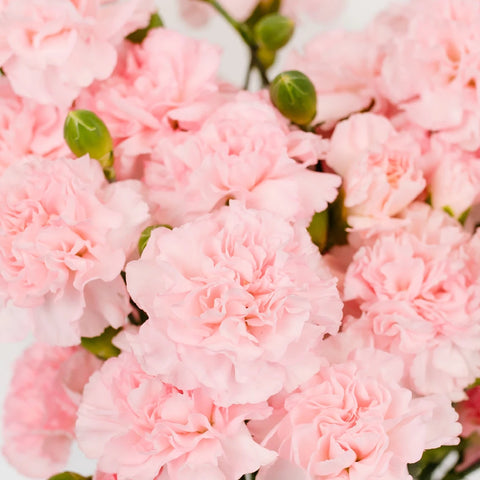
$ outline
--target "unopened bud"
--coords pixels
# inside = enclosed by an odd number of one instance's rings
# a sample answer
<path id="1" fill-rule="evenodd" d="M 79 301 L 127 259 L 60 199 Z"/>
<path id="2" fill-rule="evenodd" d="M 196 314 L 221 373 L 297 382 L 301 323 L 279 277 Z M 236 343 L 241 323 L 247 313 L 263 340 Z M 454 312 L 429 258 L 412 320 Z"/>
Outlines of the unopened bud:
<path id="1" fill-rule="evenodd" d="M 286 45 L 292 37 L 295 27 L 295 23 L 290 18 L 274 13 L 261 18 L 255 25 L 254 30 L 255 38 L 260 47 L 263 47 L 273 52 L 277 51 Z"/>
<path id="2" fill-rule="evenodd" d="M 314 119 L 316 112 L 317 97 L 314 85 L 306 75 L 298 71 L 288 71 L 278 74 L 270 85 L 270 97 L 272 102 L 276 107 L 286 118 L 299 125 L 307 125 Z"/>
<path id="3" fill-rule="evenodd" d="M 112 171 L 113 161 L 113 143 L 112 138 L 104 122 L 94 113 L 88 110 L 73 110 L 67 116 L 64 126 L 64 138 L 71 151 L 78 157 L 88 154 L 92 158 L 97 160 L 107 175 L 107 171 Z"/>
<path id="4" fill-rule="evenodd" d="M 267 69 L 271 67 L 275 61 L 276 57 L 276 53 L 275 52 L 263 47 L 260 47 L 257 52 L 257 57 L 265 69 Z"/>

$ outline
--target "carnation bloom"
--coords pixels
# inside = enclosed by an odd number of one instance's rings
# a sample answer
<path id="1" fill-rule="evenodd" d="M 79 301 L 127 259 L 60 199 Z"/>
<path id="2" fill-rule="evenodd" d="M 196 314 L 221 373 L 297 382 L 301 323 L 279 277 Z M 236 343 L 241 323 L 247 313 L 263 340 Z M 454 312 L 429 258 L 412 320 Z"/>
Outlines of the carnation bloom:
<path id="1" fill-rule="evenodd" d="M 250 422 L 248 426 L 258 441 L 279 453 L 279 460 L 271 466 L 261 468 L 257 478 L 263 480 L 361 480 L 410 479 L 406 464 L 418 461 L 426 448 L 435 448 L 445 443 L 449 444 L 456 443 L 460 427 L 455 421 L 457 416 L 447 399 L 438 397 L 412 399 L 412 391 L 399 385 L 402 369 L 401 361 L 382 352 L 358 351 L 350 361 L 321 368 L 317 374 L 281 402 L 276 400 L 276 412 L 267 420 Z"/>
<path id="2" fill-rule="evenodd" d="M 462 426 L 462 432 L 461 436 L 465 438 L 469 437 L 463 456 L 463 460 L 458 469 L 462 470 L 466 468 L 480 460 L 480 387 L 476 386 L 467 390 L 467 399 L 455 405 L 455 407 L 459 415 L 459 420 Z"/>
<path id="3" fill-rule="evenodd" d="M 103 472 L 97 470 L 93 478 L 93 480 L 117 480 L 118 478 L 116 474 L 107 473 Z"/>
<path id="4" fill-rule="evenodd" d="M 393 6 L 388 16 L 380 17 L 373 26 L 374 29 L 388 29 L 392 23 L 403 26 L 392 35 L 388 44 L 379 77 L 379 86 L 387 98 L 406 112 L 412 122 L 435 132 L 446 141 L 458 144 L 463 148 L 474 151 L 480 147 L 479 111 L 479 74 L 477 66 L 480 60 L 480 4 L 475 0 L 415 0 L 405 4 Z"/>
<path id="5" fill-rule="evenodd" d="M 363 313 L 361 318 L 348 320 L 343 330 L 357 343 L 371 344 L 402 357 L 406 365 L 406 381 L 409 387 L 418 394 L 445 393 L 454 401 L 464 398 L 464 390 L 480 373 L 480 355 L 478 349 L 480 330 L 478 302 L 480 297 L 479 271 L 480 257 L 478 253 L 479 236 L 469 240 L 469 236 L 446 213 L 433 211 L 426 204 L 414 204 L 405 216 L 408 223 L 396 231 L 373 238 L 371 243 L 359 249 L 346 272 L 344 294 L 345 300 L 356 300 Z"/>
<path id="6" fill-rule="evenodd" d="M 314 123 L 325 122 L 324 127 L 330 128 L 332 123 L 367 108 L 375 101 L 375 110 L 379 110 L 382 105 L 381 98 L 375 84 L 379 61 L 379 51 L 373 39 L 365 32 L 330 31 L 319 35 L 312 39 L 304 48 L 302 53 L 293 53 L 288 60 L 288 68 L 303 71 L 310 78 L 314 85 L 317 93 L 317 112 Z M 333 5 L 338 2 L 328 2 Z"/>
<path id="7" fill-rule="evenodd" d="M 478 154 L 466 151 L 457 146 L 440 141 L 434 138 L 431 143 L 431 147 L 426 157 L 432 172 L 427 180 L 432 206 L 439 209 L 448 209 L 457 219 L 471 207 L 479 202 L 480 198 L 480 158 Z"/>
<path id="8" fill-rule="evenodd" d="M 24 156 L 30 154 L 52 158 L 56 156 L 69 153 L 69 150 L 63 138 L 63 125 L 67 112 L 51 105 L 41 105 L 31 100 L 17 96 L 12 90 L 6 77 L 0 77 L 0 174 L 4 171 L 8 166 Z"/>
<path id="9" fill-rule="evenodd" d="M 160 222 L 177 225 L 194 218 L 202 213 L 207 213 L 233 199 L 241 200 L 250 208 L 270 210 L 292 220 L 308 223 L 315 211 L 322 211 L 335 199 L 341 179 L 336 175 L 312 171 L 306 168 L 315 163 L 325 150 L 325 141 L 312 134 L 290 129 L 287 121 L 268 103 L 259 96 L 242 92 L 221 106 L 205 120 L 198 132 L 168 138 L 159 142 L 151 157 L 145 164 L 144 180 L 150 191 L 151 198 L 158 206 L 157 218 Z"/>
<path id="10" fill-rule="evenodd" d="M 141 172 L 141 157 L 150 153 L 154 145 L 162 138 L 173 134 L 175 123 L 184 128 L 190 128 L 212 108 L 218 100 L 209 97 L 219 89 L 216 78 L 220 57 L 218 48 L 206 42 L 189 38 L 177 32 L 162 28 L 151 30 L 142 44 L 124 43 L 122 54 L 116 69 L 110 78 L 103 82 L 96 82 L 88 89 L 84 91 L 76 103 L 76 108 L 84 108 L 94 111 L 107 125 L 115 143 L 116 169 L 120 179 Z"/>
<path id="11" fill-rule="evenodd" d="M 264 211 L 247 210 L 235 201 L 229 206 L 172 230 L 161 228 L 154 230 L 141 259 L 127 265 L 127 287 L 134 301 L 149 315 L 149 319 L 140 329 L 138 336 L 128 335 L 132 348 L 146 370 L 181 388 L 206 387 L 216 401 L 224 405 L 261 402 L 284 388 L 291 390 L 317 370 L 323 335 L 336 333 L 340 322 L 342 305 L 339 298 L 334 279 L 323 265 L 319 254 L 304 228 L 295 228 L 280 217 Z"/>
<path id="12" fill-rule="evenodd" d="M 140 233 L 149 220 L 148 209 L 140 191 L 140 185 L 133 181 L 107 184 L 100 165 L 86 156 L 78 159 L 59 158 L 52 160 L 36 157 L 26 158 L 11 165 L 0 179 L 0 284 L 4 295 L 3 302 L 28 311 L 36 336 L 44 342 L 65 346 L 79 343 L 80 336 L 96 336 L 109 324 L 117 327 L 123 324 L 130 309 L 128 296 L 120 274 L 127 257 L 135 247 Z"/>
<path id="13" fill-rule="evenodd" d="M 5 0 L 0 8 L 0 63 L 14 90 L 18 95 L 31 98 L 41 103 L 48 103 L 67 108 L 83 88 L 88 86 L 96 79 L 105 79 L 113 72 L 117 58 L 116 47 L 126 35 L 138 28 L 147 25 L 151 14 L 155 9 L 154 0 L 132 0 L 128 1 L 92 0 L 87 1 L 61 0 Z"/>
<path id="14" fill-rule="evenodd" d="M 406 132 L 397 132 L 385 117 L 369 113 L 355 115 L 338 124 L 332 136 L 330 148 L 327 158 L 327 164 L 342 176 L 349 224 L 354 228 L 361 228 L 396 215 L 412 202 L 423 190 L 426 183 L 418 164 L 421 153 L 419 144 Z"/>
<path id="15" fill-rule="evenodd" d="M 71 444 L 74 438 L 74 430 L 78 406 L 84 386 L 93 372 L 99 368 L 101 361 L 85 350 L 77 347 L 66 348 L 35 344 L 26 350 L 17 361 L 8 394 L 6 398 L 4 414 L 4 442 L 3 453 L 11 464 L 23 475 L 42 478 L 47 478 L 64 468 L 68 458 Z"/>
<path id="16" fill-rule="evenodd" d="M 215 405 L 203 389 L 198 389 L 187 391 L 178 389 L 144 372 L 131 354 L 123 353 L 117 358 L 110 358 L 98 373 L 93 375 L 87 386 L 79 411 L 76 432 L 80 446 L 87 456 L 99 459 L 98 467 L 102 472 L 115 473 L 118 480 L 134 479 L 139 480 L 193 480 L 197 479 L 236 480 L 246 473 L 250 473 L 273 460 L 276 455 L 254 442 L 245 424 L 245 420 L 265 417 L 269 412 L 267 405 L 237 405 L 226 408 Z"/>

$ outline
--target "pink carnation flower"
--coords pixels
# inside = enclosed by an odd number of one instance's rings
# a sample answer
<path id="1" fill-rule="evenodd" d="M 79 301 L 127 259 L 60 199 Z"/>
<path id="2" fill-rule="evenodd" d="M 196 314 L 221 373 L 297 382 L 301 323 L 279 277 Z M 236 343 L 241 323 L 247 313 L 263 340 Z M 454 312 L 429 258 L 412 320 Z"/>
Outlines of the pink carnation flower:
<path id="1" fill-rule="evenodd" d="M 112 474 L 99 471 L 97 471 L 94 476 L 93 479 L 94 480 L 117 480 L 118 478 L 116 474 Z"/>
<path id="2" fill-rule="evenodd" d="M 406 112 L 411 121 L 428 130 L 434 131 L 446 141 L 458 144 L 463 148 L 474 151 L 480 147 L 479 109 L 479 74 L 476 66 L 480 60 L 480 50 L 477 46 L 480 42 L 480 4 L 475 0 L 416 0 L 392 8 L 388 16 L 379 18 L 373 26 L 374 29 L 388 29 L 392 23 L 400 26 L 392 36 L 387 47 L 379 78 L 379 86 L 388 99 Z"/>
<path id="3" fill-rule="evenodd" d="M 4 171 L 8 166 L 24 156 L 31 154 L 51 158 L 56 156 L 69 154 L 69 150 L 63 138 L 63 125 L 67 112 L 50 105 L 40 105 L 33 101 L 19 97 L 12 90 L 8 81 L 5 77 L 0 77 L 0 174 Z"/>
<path id="4" fill-rule="evenodd" d="M 355 32 L 333 31 L 320 34 L 307 43 L 302 53 L 293 53 L 288 60 L 288 68 L 302 71 L 313 81 L 317 94 L 317 114 L 313 123 L 326 122 L 322 127 L 331 128 L 332 123 L 369 107 L 375 100 L 375 111 L 380 110 L 382 106 L 382 101 L 375 83 L 380 61 L 380 55 L 376 44 L 366 32 Z M 338 2 L 328 2 L 333 5 Z"/>
<path id="5" fill-rule="evenodd" d="M 343 329 L 356 344 L 372 345 L 402 357 L 406 366 L 405 380 L 410 389 L 421 395 L 436 393 L 447 394 L 454 402 L 464 398 L 464 390 L 480 373 L 480 353 L 477 348 L 480 341 L 480 322 L 478 304 L 480 296 L 479 268 L 480 256 L 477 252 L 480 239 L 475 237 L 471 240 L 453 220 L 442 212 L 432 211 L 426 204 L 415 204 L 405 216 L 411 222 L 396 231 L 373 238 L 371 243 L 359 249 L 346 273 L 344 293 L 345 299 L 358 301 L 363 313 L 360 319 L 349 319 Z"/>
<path id="6" fill-rule="evenodd" d="M 273 460 L 277 455 L 254 442 L 245 424 L 245 420 L 265 417 L 270 412 L 266 404 L 254 405 L 237 405 L 227 408 L 216 406 L 203 390 L 180 390 L 143 371 L 131 354 L 125 353 L 116 358 L 109 359 L 98 373 L 94 374 L 85 389 L 84 397 L 79 410 L 76 432 L 80 446 L 87 456 L 99 459 L 98 468 L 103 472 L 117 474 L 118 480 L 134 479 L 139 480 L 194 480 L 199 479 L 236 480 L 246 473 L 252 472 Z"/>
<path id="7" fill-rule="evenodd" d="M 233 199 L 241 200 L 250 208 L 263 209 L 275 212 L 290 220 L 302 221 L 308 224 L 315 211 L 322 211 L 335 199 L 341 179 L 336 175 L 311 171 L 307 167 L 315 163 L 325 150 L 325 141 L 312 134 L 290 130 L 288 124 L 271 105 L 256 95 L 240 93 L 231 101 L 221 106 L 205 120 L 199 131 L 160 141 L 150 160 L 146 162 L 144 180 L 150 190 L 151 198 L 159 207 L 157 215 L 160 222 L 177 225 L 190 220 L 203 213 L 207 213 Z"/>
<path id="8" fill-rule="evenodd" d="M 263 480 L 361 480 L 410 479 L 406 464 L 418 461 L 426 448 L 435 448 L 445 443 L 455 444 L 460 430 L 455 412 L 447 400 L 437 397 L 413 399 L 411 391 L 398 384 L 402 373 L 401 361 L 382 352 L 366 351 L 359 352 L 348 362 L 322 367 L 315 376 L 279 404 L 274 414 L 265 421 L 252 421 L 248 425 L 255 438 L 268 448 L 278 451 L 280 459 L 271 466 L 261 468 L 257 478 Z"/>
<path id="9" fill-rule="evenodd" d="M 434 138 L 431 143 L 431 148 L 426 156 L 432 172 L 427 180 L 432 206 L 438 209 L 446 209 L 458 218 L 471 207 L 480 201 L 480 158 L 478 154 L 466 151 L 457 146 L 440 141 Z"/>
<path id="10" fill-rule="evenodd" d="M 480 459 L 480 387 L 477 386 L 467 390 L 467 399 L 456 404 L 455 407 L 459 415 L 459 420 L 462 426 L 462 432 L 461 436 L 465 438 L 469 437 L 467 442 L 465 451 L 463 453 L 463 460 L 457 470 L 462 470 L 479 461 Z"/>
<path id="11" fill-rule="evenodd" d="M 459 420 L 462 425 L 462 436 L 467 437 L 475 433 L 480 434 L 480 387 L 477 386 L 466 391 L 468 399 L 456 404 L 456 409 L 459 414 Z"/>
<path id="12" fill-rule="evenodd" d="M 349 224 L 354 228 L 368 227 L 373 223 L 397 215 L 415 199 L 423 190 L 426 183 L 421 171 L 417 164 L 421 153 L 419 145 L 407 132 L 397 132 L 386 118 L 375 114 L 358 114 L 337 125 L 333 134 L 327 160 L 328 165 L 342 176 Z"/>
<path id="13" fill-rule="evenodd" d="M 37 157 L 29 157 L 10 166 L 0 179 L 0 286 L 6 297 L 3 301 L 28 311 L 37 337 L 44 342 L 65 346 L 79 343 L 81 336 L 96 336 L 109 324 L 117 327 L 123 324 L 130 309 L 128 296 L 120 274 L 127 257 L 136 246 L 139 235 L 149 220 L 148 209 L 140 191 L 140 185 L 133 181 L 107 184 L 99 163 L 88 158 L 47 160 Z"/>
<path id="14" fill-rule="evenodd" d="M 92 0 L 85 1 L 69 0 L 5 0 L 0 9 L 0 63 L 17 95 L 32 98 L 41 103 L 52 103 L 57 106 L 68 107 L 82 89 L 88 86 L 96 79 L 105 79 L 113 72 L 117 58 L 116 47 L 126 35 L 138 28 L 146 26 L 155 7 L 154 0 L 132 0 L 128 1 Z"/>
<path id="15" fill-rule="evenodd" d="M 172 135 L 174 131 L 172 127 L 178 123 L 181 128 L 190 128 L 214 108 L 219 99 L 209 97 L 219 89 L 216 77 L 220 59 L 219 49 L 206 42 L 192 39 L 170 30 L 159 28 L 151 31 L 141 45 L 125 42 L 121 58 L 113 75 L 107 81 L 94 83 L 88 90 L 84 91 L 76 103 L 76 108 L 87 108 L 98 114 L 107 125 L 115 141 L 116 169 L 120 179 L 141 172 L 141 157 L 151 153 L 153 146 L 163 137 Z"/>
<path id="16" fill-rule="evenodd" d="M 78 407 L 84 386 L 93 372 L 99 368 L 101 361 L 85 350 L 77 347 L 65 348 L 35 344 L 27 349 L 17 362 L 5 404 L 4 417 L 4 442 L 3 453 L 11 464 L 23 475 L 42 478 L 47 478 L 64 468 L 68 458 L 71 444 L 74 438 L 74 430 Z"/>
<path id="17" fill-rule="evenodd" d="M 284 220 L 267 212 L 248 210 L 235 203 L 173 230 L 161 228 L 154 230 L 141 259 L 127 265 L 127 285 L 132 298 L 149 315 L 149 319 L 140 329 L 138 336 L 129 335 L 133 351 L 147 371 L 181 388 L 206 387 L 214 399 L 223 405 L 260 402 L 284 388 L 291 390 L 316 372 L 323 335 L 336 333 L 340 322 L 342 305 L 339 298 L 334 279 L 321 262 L 321 258 L 304 228 L 294 228 Z"/>

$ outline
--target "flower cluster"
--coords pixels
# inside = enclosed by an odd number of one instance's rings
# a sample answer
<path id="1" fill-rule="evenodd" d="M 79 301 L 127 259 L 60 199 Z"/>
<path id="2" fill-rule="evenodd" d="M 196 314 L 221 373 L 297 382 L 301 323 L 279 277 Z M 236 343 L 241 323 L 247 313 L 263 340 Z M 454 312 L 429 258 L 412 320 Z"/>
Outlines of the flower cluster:
<path id="1" fill-rule="evenodd" d="M 5 458 L 24 475 L 53 480 L 87 479 L 64 471 L 72 441 L 98 465 L 88 480 L 394 480 L 425 479 L 447 452 L 457 448 L 460 454 L 448 478 L 480 465 L 475 446 L 480 443 L 480 238 L 475 210 L 480 204 L 480 106 L 478 99 L 480 8 L 477 0 L 414 0 L 381 13 L 363 32 L 325 32 L 287 58 L 287 70 L 271 80 L 269 65 L 293 33 L 293 22 L 306 14 L 326 20 L 336 15 L 343 2 L 293 1 L 178 0 L 178 8 L 197 26 L 215 12 L 224 16 L 246 43 L 252 58 L 246 84 L 255 70 L 267 87 L 254 92 L 224 82 L 219 76 L 220 48 L 164 27 L 152 0 L 0 0 L 0 330 L 2 339 L 13 342 L 31 334 L 36 340 L 18 361 L 4 409 Z"/>

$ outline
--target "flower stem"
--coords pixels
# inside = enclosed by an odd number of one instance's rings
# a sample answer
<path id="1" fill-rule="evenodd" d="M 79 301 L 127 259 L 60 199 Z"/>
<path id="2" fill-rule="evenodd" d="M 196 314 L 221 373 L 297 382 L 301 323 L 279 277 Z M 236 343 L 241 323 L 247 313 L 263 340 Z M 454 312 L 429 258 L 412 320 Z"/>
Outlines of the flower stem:
<path id="1" fill-rule="evenodd" d="M 211 5 L 238 33 L 246 44 L 250 50 L 251 60 L 246 82 L 247 84 L 253 67 L 257 69 L 261 77 L 263 86 L 269 85 L 269 81 L 266 70 L 262 63 L 259 59 L 257 54 L 259 47 L 256 41 L 251 28 L 246 23 L 240 22 L 233 18 L 217 0 L 199 0 Z"/>

